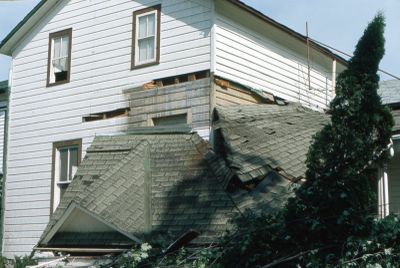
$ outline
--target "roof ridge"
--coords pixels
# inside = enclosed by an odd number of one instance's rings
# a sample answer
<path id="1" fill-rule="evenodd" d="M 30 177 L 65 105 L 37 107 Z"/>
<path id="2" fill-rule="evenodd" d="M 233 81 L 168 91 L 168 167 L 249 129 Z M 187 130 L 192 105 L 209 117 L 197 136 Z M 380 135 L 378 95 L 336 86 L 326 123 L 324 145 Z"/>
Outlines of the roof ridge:
<path id="1" fill-rule="evenodd" d="M 120 170 L 129 162 L 136 157 L 141 154 L 144 148 L 144 142 L 149 142 L 146 140 L 141 140 L 138 144 L 130 149 L 130 153 L 123 158 L 120 162 L 111 168 L 97 179 L 97 180 L 93 182 L 94 186 L 88 187 L 89 192 L 93 192 L 104 183 L 107 179 L 111 177 Z M 83 199 L 78 201 L 80 205 L 80 202 L 84 200 Z M 88 194 L 85 194 L 84 198 L 86 198 Z M 96 186 L 96 188 L 93 187 Z M 77 197 L 80 198 L 80 196 Z"/>

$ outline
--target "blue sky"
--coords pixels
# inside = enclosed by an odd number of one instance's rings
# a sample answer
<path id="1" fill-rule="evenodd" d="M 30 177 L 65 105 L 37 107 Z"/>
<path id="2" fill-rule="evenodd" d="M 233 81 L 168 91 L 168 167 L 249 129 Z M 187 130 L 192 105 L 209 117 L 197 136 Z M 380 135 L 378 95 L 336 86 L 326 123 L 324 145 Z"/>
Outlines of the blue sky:
<path id="1" fill-rule="evenodd" d="M 305 35 L 305 25 L 307 20 L 309 27 L 309 33 L 310 37 L 345 52 L 351 54 L 357 41 L 368 23 L 378 11 L 383 11 L 386 17 L 387 26 L 385 35 L 386 41 L 386 54 L 381 64 L 381 69 L 400 76 L 399 64 L 400 62 L 400 53 L 396 52 L 400 45 L 400 37 L 399 33 L 400 25 L 400 17 L 398 14 L 400 10 L 400 0 L 337 0 L 333 1 L 315 0 L 244 0 L 244 2 L 255 8 L 279 22 Z M 14 27 L 40 0 L 0 0 L 0 39 L 2 40 Z M 9 63 L 9 57 L 0 56 L 0 81 L 8 79 Z M 382 79 L 389 79 L 391 78 L 382 74 Z"/>

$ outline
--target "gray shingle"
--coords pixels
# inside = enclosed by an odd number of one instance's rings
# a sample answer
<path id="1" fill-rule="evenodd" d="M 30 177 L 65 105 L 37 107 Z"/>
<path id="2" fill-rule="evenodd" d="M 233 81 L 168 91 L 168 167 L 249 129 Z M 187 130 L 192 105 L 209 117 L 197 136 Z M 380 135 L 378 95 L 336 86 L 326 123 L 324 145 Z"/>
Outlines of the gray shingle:
<path id="1" fill-rule="evenodd" d="M 73 203 L 90 212 L 103 221 L 119 230 L 142 239 L 150 232 L 154 235 L 171 236 L 171 240 L 175 239 L 190 229 L 195 229 L 205 235 L 197 240 L 205 243 L 208 239 L 214 239 L 221 234 L 220 230 L 226 228 L 228 222 L 233 216 L 235 209 L 234 204 L 222 185 L 230 180 L 229 169 L 223 167 L 224 162 L 213 153 L 209 144 L 203 140 L 196 134 L 149 134 L 125 135 L 109 137 L 96 137 L 89 149 L 86 156 L 78 170 L 75 178 L 68 188 L 59 206 L 53 215 L 42 237 L 43 238 L 60 219 L 68 207 Z M 62 235 L 53 238 L 49 243 L 54 246 L 65 243 Z M 76 244 L 83 244 L 87 241 L 83 235 L 82 240 L 77 239 Z"/>
<path id="2" fill-rule="evenodd" d="M 381 81 L 379 87 L 378 92 L 382 99 L 382 103 L 387 104 L 391 104 L 400 103 L 400 80 L 390 80 L 386 81 Z"/>
<path id="3" fill-rule="evenodd" d="M 290 104 L 285 106 L 275 105 L 259 105 L 228 107 L 218 107 L 217 112 L 218 120 L 214 122 L 214 126 L 220 130 L 224 143 L 224 147 L 228 166 L 234 169 L 239 178 L 244 182 L 265 176 L 270 170 L 282 169 L 294 177 L 303 177 L 306 170 L 305 160 L 307 152 L 312 140 L 312 136 L 324 126 L 330 120 L 327 115 L 313 111 L 307 109 L 294 104 Z"/>

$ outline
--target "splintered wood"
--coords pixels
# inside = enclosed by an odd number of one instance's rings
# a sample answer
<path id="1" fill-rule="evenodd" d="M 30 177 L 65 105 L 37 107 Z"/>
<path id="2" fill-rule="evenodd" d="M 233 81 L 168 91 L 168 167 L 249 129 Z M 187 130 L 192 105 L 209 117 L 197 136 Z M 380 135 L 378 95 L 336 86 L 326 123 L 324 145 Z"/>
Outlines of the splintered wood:
<path id="1" fill-rule="evenodd" d="M 149 90 L 166 86 L 178 84 L 188 82 L 195 81 L 201 79 L 207 78 L 211 75 L 210 74 L 208 70 L 204 71 L 193 73 L 170 77 L 154 80 L 143 85 L 143 89 L 147 89 Z"/>

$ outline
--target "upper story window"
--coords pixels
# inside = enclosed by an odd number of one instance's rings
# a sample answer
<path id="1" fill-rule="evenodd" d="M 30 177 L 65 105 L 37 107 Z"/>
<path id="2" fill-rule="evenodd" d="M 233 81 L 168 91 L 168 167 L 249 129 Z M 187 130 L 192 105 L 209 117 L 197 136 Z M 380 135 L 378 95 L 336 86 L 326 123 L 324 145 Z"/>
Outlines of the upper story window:
<path id="1" fill-rule="evenodd" d="M 158 64 L 160 60 L 160 37 L 161 5 L 157 5 L 152 7 L 137 11 L 134 12 L 133 15 L 132 58 L 132 69 L 144 67 L 152 65 Z"/>
<path id="2" fill-rule="evenodd" d="M 57 85 L 60 84 L 67 83 L 70 81 L 71 61 L 71 55 L 72 33 L 72 29 L 69 29 L 49 34 L 48 62 L 47 86 Z"/>
<path id="3" fill-rule="evenodd" d="M 53 144 L 53 160 L 52 199 L 52 212 L 55 210 L 59 203 L 67 188 L 71 182 L 76 172 L 81 160 L 81 154 L 82 140 L 72 140 L 74 141 L 57 142 Z"/>

